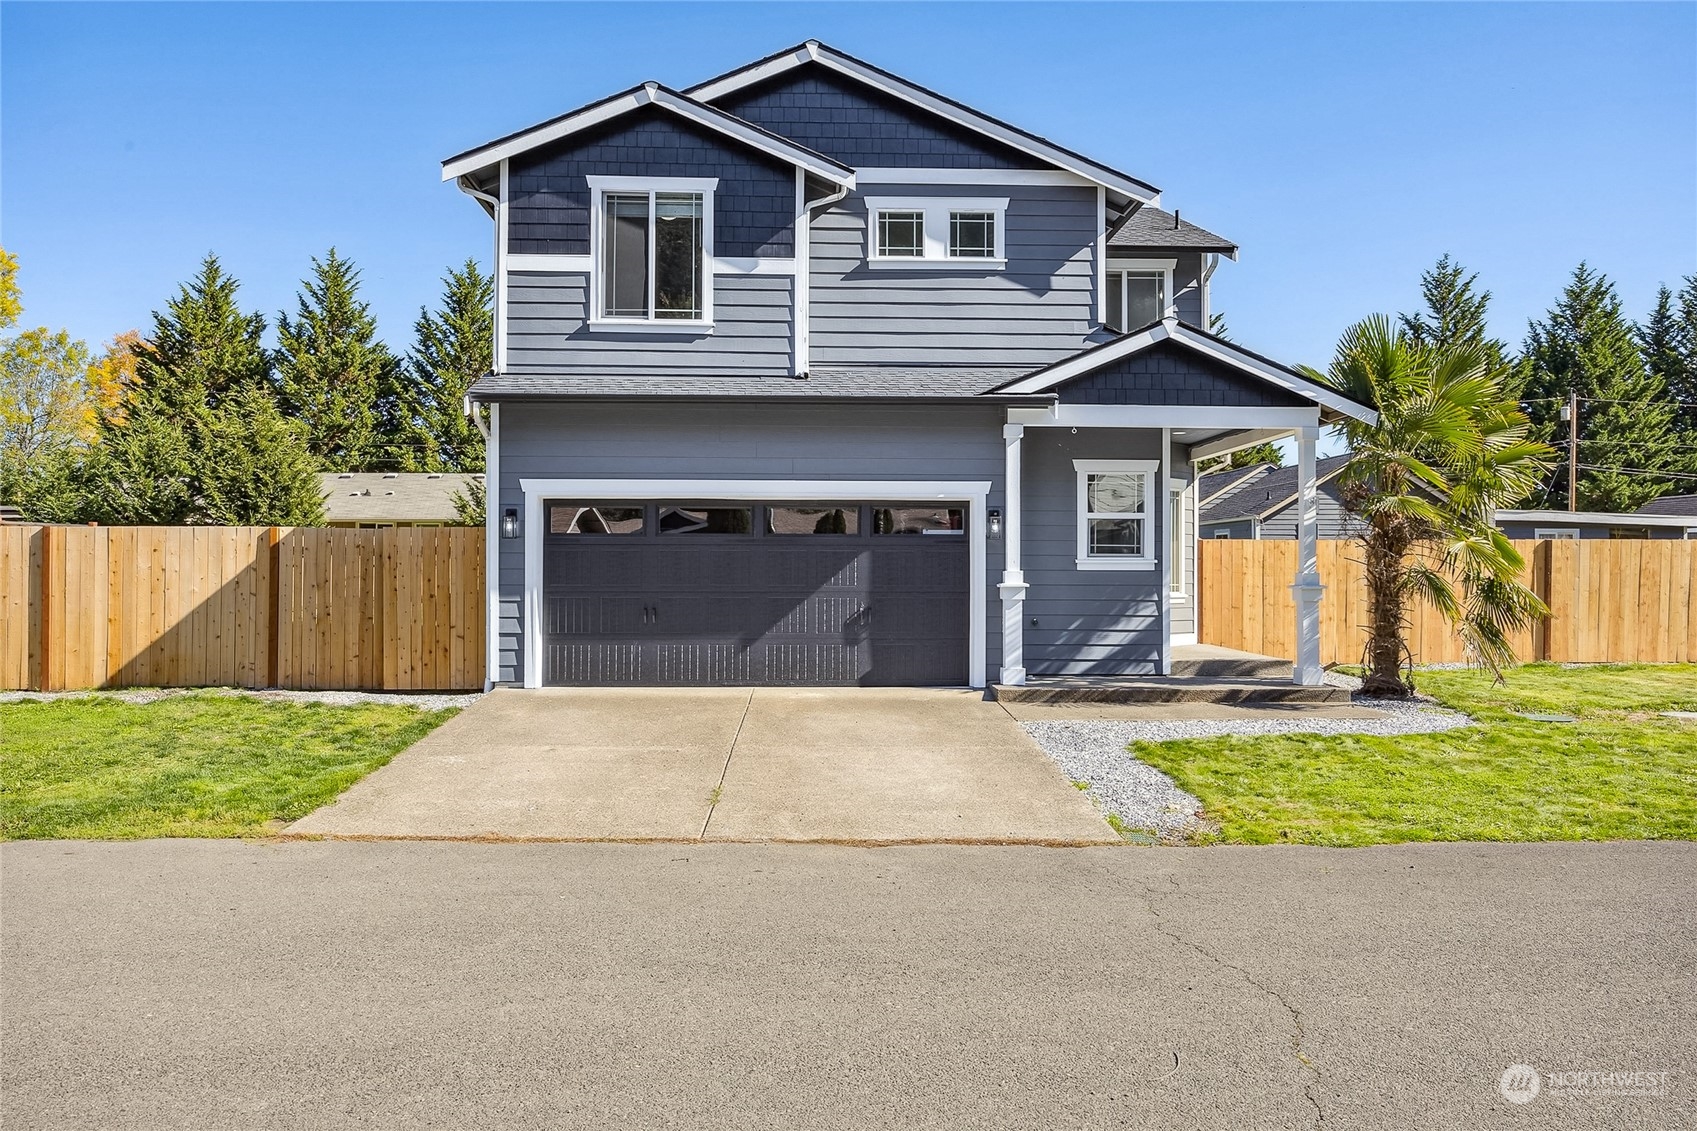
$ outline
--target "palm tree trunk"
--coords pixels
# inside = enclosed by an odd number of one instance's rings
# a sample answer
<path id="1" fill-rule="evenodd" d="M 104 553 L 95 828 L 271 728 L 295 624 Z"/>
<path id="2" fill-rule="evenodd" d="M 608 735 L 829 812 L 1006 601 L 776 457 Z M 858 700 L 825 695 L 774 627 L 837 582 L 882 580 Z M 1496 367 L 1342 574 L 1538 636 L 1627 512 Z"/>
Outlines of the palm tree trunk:
<path id="1" fill-rule="evenodd" d="M 1395 529 L 1395 520 L 1377 517 L 1369 526 L 1363 541 L 1365 553 L 1365 581 L 1368 589 L 1370 622 L 1366 659 L 1367 673 L 1363 682 L 1363 693 L 1376 697 L 1398 698 L 1407 696 L 1411 690 L 1402 677 L 1405 590 L 1407 542 Z"/>

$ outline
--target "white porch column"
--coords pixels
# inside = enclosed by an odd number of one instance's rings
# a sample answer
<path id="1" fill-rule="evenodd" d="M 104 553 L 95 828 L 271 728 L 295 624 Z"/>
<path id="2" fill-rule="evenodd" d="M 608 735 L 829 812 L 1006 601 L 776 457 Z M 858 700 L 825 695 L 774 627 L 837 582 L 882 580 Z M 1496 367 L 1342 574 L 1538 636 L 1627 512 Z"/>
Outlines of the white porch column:
<path id="1" fill-rule="evenodd" d="M 1022 478 L 1021 447 L 1025 425 L 1007 423 L 1004 427 L 1005 466 L 1003 525 L 1004 574 L 999 589 L 1003 613 L 1002 663 L 999 681 L 1002 685 L 1019 686 L 1026 684 L 1026 672 L 1023 660 L 1023 603 L 1027 588 L 1022 569 L 1021 512 Z"/>
<path id="2" fill-rule="evenodd" d="M 1295 600 L 1297 623 L 1297 656 L 1293 674 L 1293 681 L 1299 685 L 1316 686 L 1323 682 L 1320 648 L 1320 627 L 1319 606 L 1324 589 L 1318 571 L 1317 550 L 1318 498 L 1316 482 L 1315 461 L 1318 426 L 1304 426 L 1299 430 L 1297 442 L 1299 482 L 1298 505 L 1298 557 L 1297 572 L 1291 591 Z"/>

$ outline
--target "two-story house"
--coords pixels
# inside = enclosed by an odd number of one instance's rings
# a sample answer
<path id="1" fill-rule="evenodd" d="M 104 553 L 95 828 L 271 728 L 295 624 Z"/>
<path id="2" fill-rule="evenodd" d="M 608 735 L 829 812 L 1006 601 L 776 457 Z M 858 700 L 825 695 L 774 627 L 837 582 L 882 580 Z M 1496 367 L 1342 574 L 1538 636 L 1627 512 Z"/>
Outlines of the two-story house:
<path id="1" fill-rule="evenodd" d="M 493 217 L 497 289 L 495 367 L 470 393 L 488 408 L 490 682 L 549 684 L 1020 684 L 1030 675 L 1163 674 L 1174 642 L 1194 638 L 1194 461 L 1278 437 L 1296 436 L 1305 497 L 1313 499 L 1315 435 L 1325 421 L 1373 414 L 1285 366 L 1209 334 L 1211 274 L 1235 246 L 1165 210 L 1154 186 L 813 41 L 680 92 L 651 82 L 447 159 L 442 171 Z M 1318 586 L 1310 520 L 1295 588 L 1303 637 L 1295 678 L 1318 683 Z"/>

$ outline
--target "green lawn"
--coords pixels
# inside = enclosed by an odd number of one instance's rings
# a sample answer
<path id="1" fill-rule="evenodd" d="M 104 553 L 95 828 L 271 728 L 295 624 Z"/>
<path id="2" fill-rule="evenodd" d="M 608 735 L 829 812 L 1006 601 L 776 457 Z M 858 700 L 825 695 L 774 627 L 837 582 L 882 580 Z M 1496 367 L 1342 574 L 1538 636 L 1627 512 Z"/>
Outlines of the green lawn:
<path id="1" fill-rule="evenodd" d="M 1133 744 L 1132 751 L 1198 797 L 1221 830 L 1219 840 L 1235 843 L 1298 843 L 1337 846 L 1432 840 L 1527 841 L 1546 840 L 1697 839 L 1697 723 L 1660 716 L 1664 710 L 1697 711 L 1697 665 L 1629 665 L 1568 669 L 1541 664 L 1511 670 L 1503 687 L 1477 672 L 1435 671 L 1419 673 L 1420 689 L 1477 719 L 1481 725 L 1438 734 L 1384 738 L 1363 736 L 1228 738 Z M 1576 715 L 1572 723 L 1534 722 L 1515 712 Z"/>
<path id="2" fill-rule="evenodd" d="M 65 838 L 218 837 L 266 834 L 330 800 L 456 713 L 386 705 L 328 706 L 268 701 L 240 695 L 200 692 L 137 705 L 103 697 L 0 704 L 0 837 L 7 839 Z"/>

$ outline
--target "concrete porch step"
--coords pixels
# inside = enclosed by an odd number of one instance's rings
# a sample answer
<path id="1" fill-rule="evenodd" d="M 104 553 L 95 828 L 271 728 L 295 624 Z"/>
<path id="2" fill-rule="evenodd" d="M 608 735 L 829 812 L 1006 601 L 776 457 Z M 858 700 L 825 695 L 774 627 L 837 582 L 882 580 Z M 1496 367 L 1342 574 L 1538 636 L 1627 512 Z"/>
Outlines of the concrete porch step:
<path id="1" fill-rule="evenodd" d="M 1293 666 L 1289 660 L 1208 644 L 1180 644 L 1172 648 L 1171 677 L 1198 678 L 1226 681 L 1250 679 L 1290 680 Z"/>
<path id="2" fill-rule="evenodd" d="M 1348 690 L 1329 686 L 1299 686 L 1289 682 L 1287 663 L 1283 679 L 1259 678 L 1221 679 L 1172 677 L 1033 678 L 1024 686 L 995 685 L 992 690 L 996 699 L 1005 702 L 1030 704 L 1179 703 L 1247 704 L 1266 703 L 1348 705 L 1352 700 Z"/>

